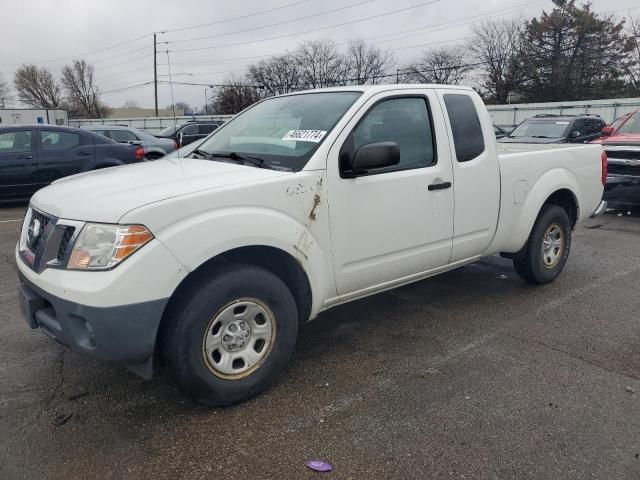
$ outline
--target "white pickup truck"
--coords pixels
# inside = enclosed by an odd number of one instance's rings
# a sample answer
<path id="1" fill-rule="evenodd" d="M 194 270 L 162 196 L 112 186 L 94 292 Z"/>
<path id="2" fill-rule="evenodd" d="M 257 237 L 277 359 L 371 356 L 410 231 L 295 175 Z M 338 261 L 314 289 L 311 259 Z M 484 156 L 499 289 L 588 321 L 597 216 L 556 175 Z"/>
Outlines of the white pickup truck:
<path id="1" fill-rule="evenodd" d="M 386 85 L 334 88 L 279 96 L 256 103 L 217 130 L 186 158 L 173 158 L 81 174 L 57 181 L 33 195 L 15 254 L 20 276 L 20 303 L 28 323 L 76 351 L 102 360 L 122 362 L 143 377 L 151 377 L 153 357 L 167 360 L 182 388 L 197 400 L 213 405 L 238 403 L 265 390 L 289 362 L 300 326 L 333 306 L 441 273 L 496 253 L 512 258 L 516 270 L 527 282 L 549 283 L 561 272 L 569 254 L 572 228 L 581 220 L 600 213 L 607 160 L 600 145 L 543 146 L 503 145 L 508 151 L 498 153 L 491 120 L 479 96 L 469 88 L 433 85 Z"/>

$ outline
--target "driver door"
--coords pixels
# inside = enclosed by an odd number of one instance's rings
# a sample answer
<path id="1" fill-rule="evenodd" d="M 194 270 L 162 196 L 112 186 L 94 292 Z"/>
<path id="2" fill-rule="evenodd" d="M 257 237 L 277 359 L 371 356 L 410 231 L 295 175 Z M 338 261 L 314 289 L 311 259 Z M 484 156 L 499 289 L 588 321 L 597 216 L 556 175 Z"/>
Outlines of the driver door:
<path id="1" fill-rule="evenodd" d="M 337 291 L 339 296 L 357 296 L 405 282 L 425 272 L 448 264 L 452 249 L 453 223 L 453 208 L 452 167 L 447 133 L 439 103 L 433 92 L 403 90 L 401 95 L 382 94 L 371 98 L 342 132 L 330 150 L 327 167 L 331 240 Z M 358 149 L 364 145 L 380 142 L 396 142 L 400 149 L 400 164 L 357 174 L 352 179 L 345 175 L 348 163 Z"/>

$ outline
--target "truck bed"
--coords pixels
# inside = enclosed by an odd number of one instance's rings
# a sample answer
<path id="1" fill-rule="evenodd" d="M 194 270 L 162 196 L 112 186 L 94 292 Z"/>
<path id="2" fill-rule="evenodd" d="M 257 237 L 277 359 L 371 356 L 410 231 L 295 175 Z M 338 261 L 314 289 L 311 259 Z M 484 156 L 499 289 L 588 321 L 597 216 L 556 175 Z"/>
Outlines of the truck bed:
<path id="1" fill-rule="evenodd" d="M 602 146 L 593 144 L 506 144 L 497 143 L 497 147 L 500 170 L 500 186 L 501 190 L 500 211 L 497 231 L 490 249 L 490 253 L 518 251 L 526 240 L 539 210 L 537 206 L 541 204 L 553 193 L 559 189 L 575 192 L 576 202 L 579 206 L 577 222 L 583 220 L 591 215 L 600 203 L 602 190 L 601 177 L 601 164 Z"/>

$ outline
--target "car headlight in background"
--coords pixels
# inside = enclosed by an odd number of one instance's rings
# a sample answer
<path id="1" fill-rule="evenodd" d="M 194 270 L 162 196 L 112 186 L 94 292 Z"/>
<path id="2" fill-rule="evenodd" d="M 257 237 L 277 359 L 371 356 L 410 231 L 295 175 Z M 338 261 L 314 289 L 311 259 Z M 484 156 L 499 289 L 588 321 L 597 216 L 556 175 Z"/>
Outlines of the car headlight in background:
<path id="1" fill-rule="evenodd" d="M 87 223 L 83 228 L 75 242 L 67 267 L 74 270 L 106 270 L 114 267 L 155 237 L 143 225 L 118 225 Z"/>

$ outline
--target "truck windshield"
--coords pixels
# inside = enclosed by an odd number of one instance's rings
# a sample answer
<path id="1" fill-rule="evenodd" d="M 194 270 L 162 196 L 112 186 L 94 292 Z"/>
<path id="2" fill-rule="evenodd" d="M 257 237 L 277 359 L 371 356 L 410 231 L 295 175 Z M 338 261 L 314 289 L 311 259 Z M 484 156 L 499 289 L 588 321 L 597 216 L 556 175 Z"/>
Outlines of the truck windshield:
<path id="1" fill-rule="evenodd" d="M 618 133 L 625 134 L 640 134 L 640 112 L 637 112 L 631 116 L 622 126 L 618 131 Z"/>
<path id="2" fill-rule="evenodd" d="M 565 120 L 526 120 L 517 127 L 509 136 L 513 138 L 531 137 L 546 138 L 559 138 L 564 136 L 569 126 L 570 122 Z"/>
<path id="3" fill-rule="evenodd" d="M 198 152 L 202 152 L 218 159 L 224 158 L 226 153 L 234 157 L 259 157 L 268 167 L 297 171 L 303 168 L 324 139 L 362 92 L 319 92 L 275 97 L 260 102 L 226 123 L 198 148 Z"/>

